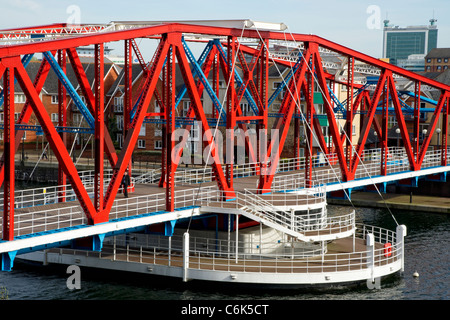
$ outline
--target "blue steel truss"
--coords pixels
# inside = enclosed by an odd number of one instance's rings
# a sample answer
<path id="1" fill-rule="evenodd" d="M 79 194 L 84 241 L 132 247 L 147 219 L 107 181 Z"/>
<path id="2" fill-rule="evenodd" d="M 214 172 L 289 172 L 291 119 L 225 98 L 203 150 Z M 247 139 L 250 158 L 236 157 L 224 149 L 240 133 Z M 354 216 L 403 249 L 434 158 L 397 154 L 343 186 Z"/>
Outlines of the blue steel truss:
<path id="1" fill-rule="evenodd" d="M 78 94 L 63 71 L 54 57 L 49 51 L 47 51 L 42 53 L 46 59 L 67 91 L 70 96 L 77 107 L 87 122 L 90 128 L 94 129 L 95 125 L 95 121 L 94 118 L 89 110 L 83 102 Z"/>

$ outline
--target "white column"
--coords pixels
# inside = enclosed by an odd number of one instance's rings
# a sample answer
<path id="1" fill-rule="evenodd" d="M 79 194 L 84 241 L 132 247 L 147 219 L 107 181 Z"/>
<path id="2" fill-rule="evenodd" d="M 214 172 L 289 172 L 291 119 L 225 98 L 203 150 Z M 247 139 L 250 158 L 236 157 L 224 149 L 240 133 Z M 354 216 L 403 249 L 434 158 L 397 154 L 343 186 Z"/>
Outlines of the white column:
<path id="1" fill-rule="evenodd" d="M 189 232 L 188 234 L 187 232 L 183 234 L 183 281 L 185 282 L 188 280 L 187 275 L 189 264 Z"/>
<path id="2" fill-rule="evenodd" d="M 401 270 L 403 273 L 404 269 L 404 238 L 407 234 L 407 229 L 405 225 L 398 225 L 396 229 L 396 250 L 400 250 L 400 257 L 399 257 L 401 260 Z"/>
<path id="3" fill-rule="evenodd" d="M 375 260 L 374 253 L 375 244 L 374 235 L 370 233 L 368 233 L 366 237 L 367 257 L 367 267 L 370 268 L 370 272 L 371 276 L 370 280 L 374 283 L 374 264 Z"/>

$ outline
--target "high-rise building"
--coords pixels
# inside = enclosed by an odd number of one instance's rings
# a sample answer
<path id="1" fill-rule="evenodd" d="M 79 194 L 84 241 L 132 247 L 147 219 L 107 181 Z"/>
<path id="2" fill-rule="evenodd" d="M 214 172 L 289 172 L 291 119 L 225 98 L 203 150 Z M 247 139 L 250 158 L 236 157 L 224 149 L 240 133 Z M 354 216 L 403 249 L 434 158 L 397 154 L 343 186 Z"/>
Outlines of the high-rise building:
<path id="1" fill-rule="evenodd" d="M 430 19 L 430 25 L 426 26 L 410 26 L 403 28 L 396 26 L 389 25 L 389 20 L 384 21 L 383 52 L 383 58 L 389 58 L 391 64 L 397 64 L 399 59 L 408 59 L 408 56 L 415 54 L 421 54 L 425 55 L 432 49 L 437 47 L 437 43 L 438 31 L 436 23 L 437 19 Z"/>

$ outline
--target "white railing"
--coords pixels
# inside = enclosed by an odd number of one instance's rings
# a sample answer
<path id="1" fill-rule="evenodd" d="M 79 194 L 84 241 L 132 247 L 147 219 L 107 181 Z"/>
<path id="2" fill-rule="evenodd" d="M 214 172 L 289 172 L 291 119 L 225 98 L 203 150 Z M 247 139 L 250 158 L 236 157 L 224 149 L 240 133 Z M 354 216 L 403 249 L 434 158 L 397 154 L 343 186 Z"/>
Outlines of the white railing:
<path id="1" fill-rule="evenodd" d="M 35 211 L 31 211 L 26 208 L 16 210 L 14 217 L 14 225 L 15 235 L 18 236 L 80 225 L 87 224 L 87 219 L 83 210 L 78 204 L 73 206 L 63 207 Z M 129 217 L 141 214 L 165 211 L 166 207 L 166 193 L 159 193 L 159 194 L 139 196 L 139 197 L 116 199 L 109 215 L 110 220 L 120 218 Z M 175 191 L 174 202 L 175 208 L 179 208 L 195 206 L 200 202 L 210 195 L 212 189 L 217 187 L 203 187 L 201 188 Z"/>
<path id="2" fill-rule="evenodd" d="M 326 253 L 321 260 L 319 256 L 325 253 L 325 249 L 314 249 L 310 251 L 299 251 L 293 250 L 292 242 L 282 241 L 276 243 L 270 242 L 239 242 L 236 250 L 236 240 L 228 240 L 194 237 L 189 236 L 189 269 L 228 271 L 284 273 L 324 273 L 363 270 L 370 268 L 367 257 L 371 254 L 371 250 L 353 251 L 346 253 Z M 113 260 L 137 261 L 149 264 L 179 267 L 182 259 L 182 236 L 175 235 L 171 237 L 156 236 L 148 237 L 143 241 L 134 241 L 129 239 L 117 238 L 105 239 L 105 248 L 101 255 L 110 260 L 113 254 Z M 365 239 L 368 232 L 374 234 L 375 240 L 378 245 L 374 250 L 374 267 L 389 265 L 401 259 L 404 243 L 398 240 L 394 231 L 372 226 L 358 225 L 358 231 L 355 237 Z M 382 244 L 391 243 L 389 255 Z M 256 246 L 264 253 L 259 255 Z"/>
<path id="3" fill-rule="evenodd" d="M 203 205 L 217 208 L 231 209 L 235 209 L 239 210 L 250 218 L 257 219 L 261 219 L 262 223 L 266 224 L 281 231 L 288 232 L 287 230 L 304 235 L 307 233 L 311 237 L 338 233 L 354 229 L 355 219 L 355 212 L 353 211 L 346 215 L 335 217 L 328 217 L 326 207 L 326 192 L 322 188 L 318 193 L 302 194 L 296 194 L 280 192 L 257 194 L 255 190 L 246 190 L 243 192 L 236 192 L 234 201 L 225 201 L 226 197 L 224 192 L 219 190 L 211 190 L 201 203 Z M 316 210 L 310 211 L 311 205 L 320 204 Z"/>
<path id="4" fill-rule="evenodd" d="M 14 196 L 15 208 L 21 208 L 32 207 L 63 202 L 76 201 L 77 197 L 70 183 L 65 185 L 57 186 L 49 186 L 29 189 L 15 190 Z M 87 192 L 91 198 L 94 196 L 94 172 L 91 170 L 87 171 L 81 171 L 78 173 L 83 184 Z M 104 187 L 107 188 L 112 176 L 112 169 L 110 170 L 105 170 L 104 175 Z M 0 192 L 0 206 L 3 206 L 3 192 Z M 134 181 L 132 178 L 130 188 L 134 187 Z M 120 187 L 119 191 L 122 192 L 122 188 Z"/>

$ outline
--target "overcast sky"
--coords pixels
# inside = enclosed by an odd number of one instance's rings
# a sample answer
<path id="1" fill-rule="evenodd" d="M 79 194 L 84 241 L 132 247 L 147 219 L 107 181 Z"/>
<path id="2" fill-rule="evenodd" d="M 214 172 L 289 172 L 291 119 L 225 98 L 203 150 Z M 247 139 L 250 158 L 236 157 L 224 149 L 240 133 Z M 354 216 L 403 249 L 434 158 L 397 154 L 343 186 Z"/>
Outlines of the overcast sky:
<path id="1" fill-rule="evenodd" d="M 288 27 L 290 32 L 297 33 L 315 34 L 375 57 L 381 57 L 383 20 L 388 17 L 390 23 L 402 27 L 413 25 L 427 25 L 433 16 L 437 19 L 438 33 L 438 47 L 450 47 L 450 0 L 368 0 L 259 0 L 160 0 L 132 1 L 74 0 L 0 0 L 0 29 L 65 22 L 74 17 L 74 11 L 68 12 L 68 8 L 79 8 L 80 23 L 106 23 L 116 20 L 176 20 L 247 19 L 271 22 L 284 22 Z"/>

